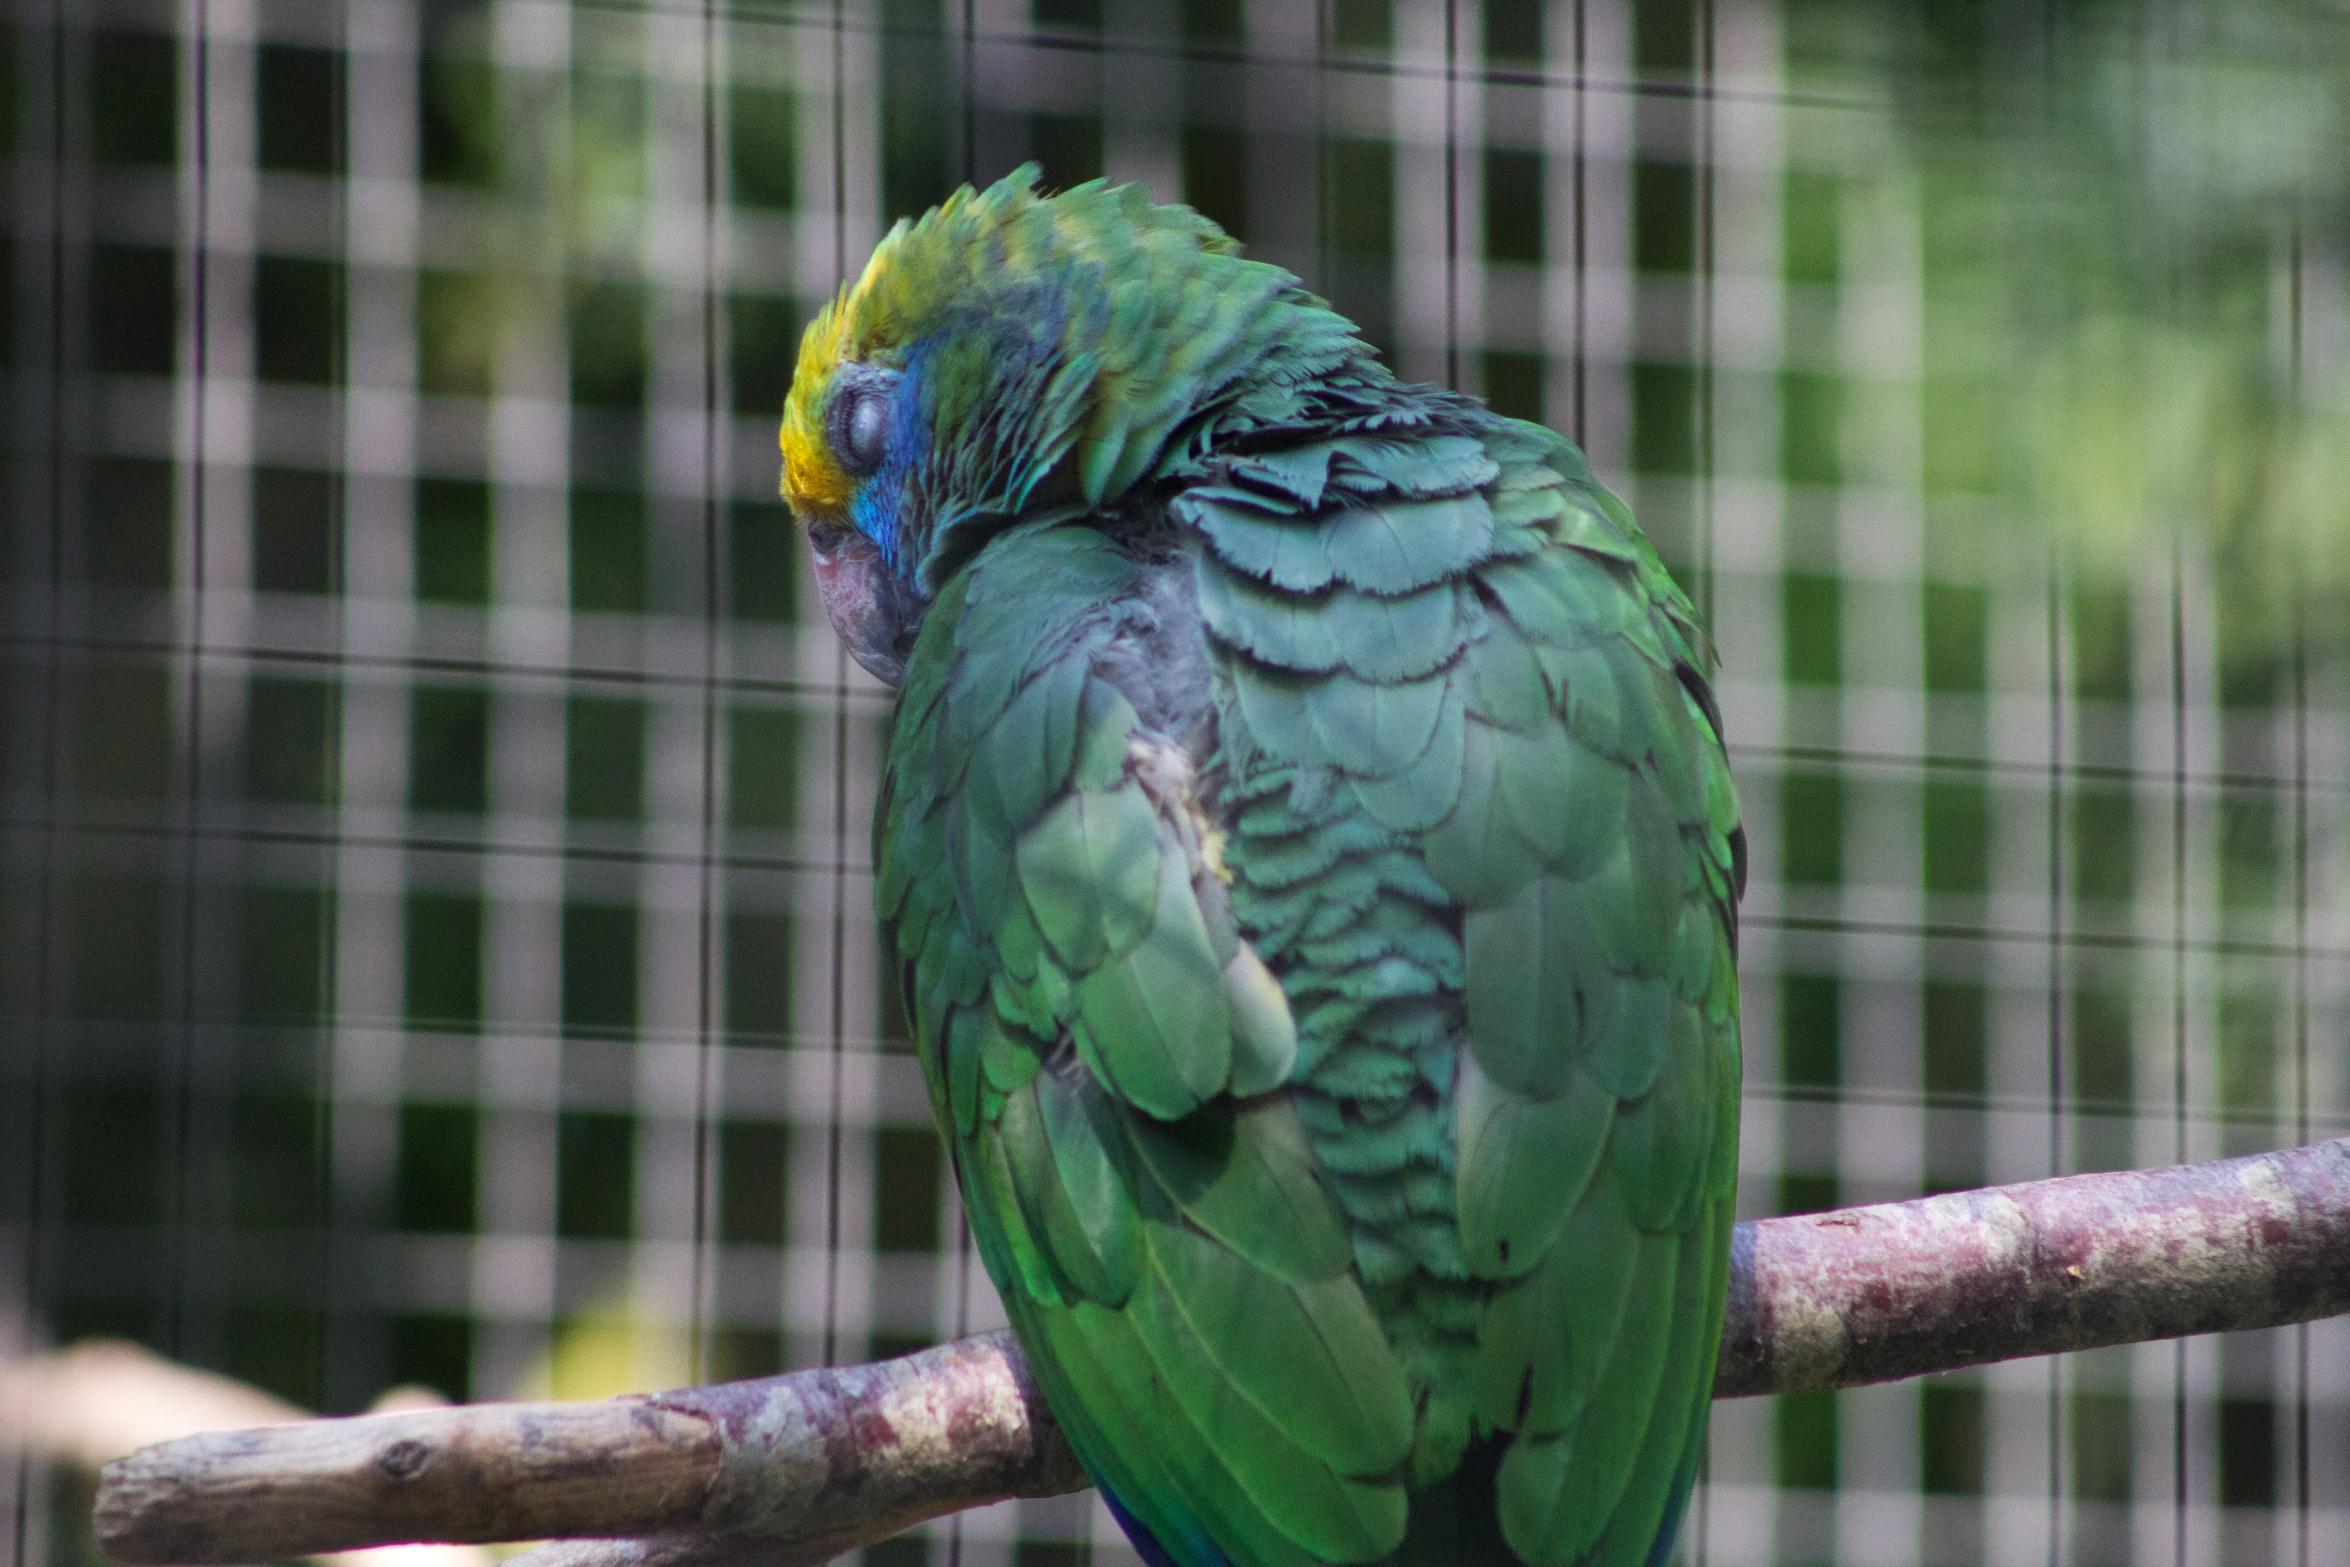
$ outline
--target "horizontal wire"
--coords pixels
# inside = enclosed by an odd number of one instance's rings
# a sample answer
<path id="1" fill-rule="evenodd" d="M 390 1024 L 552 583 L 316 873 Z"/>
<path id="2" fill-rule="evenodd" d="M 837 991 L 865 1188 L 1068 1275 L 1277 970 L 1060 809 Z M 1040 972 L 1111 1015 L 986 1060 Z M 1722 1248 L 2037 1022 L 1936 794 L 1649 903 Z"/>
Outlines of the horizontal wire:
<path id="1" fill-rule="evenodd" d="M 1726 747 L 1733 761 L 1780 762 L 1821 769 L 1856 769 L 2013 780 L 2020 786 L 2044 788 L 2049 780 L 2123 786 L 2167 798 L 2181 779 L 2194 792 L 2282 793 L 2302 789 L 2321 794 L 2350 796 L 2350 778 L 2332 779 L 2233 770 L 2173 772 L 2169 767 L 2059 760 L 2048 762 L 1951 754 L 1732 741 Z M 703 675 L 587 663 L 548 664 L 476 656 L 361 653 L 249 643 L 208 643 L 201 652 L 206 665 L 281 665 L 413 675 L 616 685 L 699 694 L 705 683 Z M 157 637 L 46 637 L 18 631 L 0 631 L 0 649 L 33 650 L 45 655 L 64 650 L 77 656 L 175 658 L 190 652 L 189 643 Z M 845 694 L 852 706 L 885 709 L 895 697 L 881 688 L 840 688 L 828 680 L 721 673 L 715 677 L 717 690 L 733 694 L 801 697 L 828 705 Z M 760 622 L 758 635 L 796 635 L 803 629 L 795 622 Z M 690 622 L 682 616 L 635 616 L 658 627 L 676 626 L 681 641 Z M 20 668 L 40 668 L 48 659 L 26 658 Z"/>
<path id="2" fill-rule="evenodd" d="M 499 1021 L 474 1027 L 452 1026 L 452 1019 L 330 1016 L 303 1022 L 199 1014 L 190 1025 L 203 1040 L 307 1039 L 322 1032 L 396 1039 L 465 1057 L 549 1044 L 583 1049 L 699 1049 L 699 1037 L 691 1028 L 605 1028 Z M 1741 1093 L 1746 1104 L 1831 1109 L 1849 1106 L 1963 1115 L 2063 1115 L 2151 1124 L 2170 1107 L 2166 1101 L 2098 1096 L 2053 1101 L 2044 1094 L 1797 1084 L 1747 1078 Z M 2304 1129 L 2291 1106 L 2191 1105 L 2186 1110 L 2190 1125 L 2268 1129 L 2297 1137 L 2350 1134 L 2350 1109 L 2314 1111 Z M 811 1061 L 828 1059 L 832 1036 L 795 1031 L 725 1027 L 716 1048 L 750 1062 L 800 1055 Z M 44 1016 L 63 1040 L 148 1032 L 148 1021 L 53 1013 Z M 843 1035 L 846 1049 L 874 1060 L 917 1064 L 911 1040 L 895 1035 L 850 1033 Z M 127 1073 L 100 1054 L 68 1054 L 61 1069 L 67 1079 L 94 1082 L 122 1079 Z M 568 1092 L 527 1100 L 570 1109 L 608 1109 L 636 1102 L 628 1097 L 581 1088 Z M 275 1058 L 263 1058 L 239 1078 L 247 1083 L 308 1081 L 300 1072 L 277 1068 Z M 407 1103 L 439 1103 L 448 1097 L 428 1081 L 386 1094 L 358 1096 Z M 771 1102 L 741 1080 L 738 1067 L 730 1106 Z M 0 1012 L 0 1022 L 27 1023 L 29 1016 Z M 905 1124 L 930 1124 L 917 1110 Z"/>
<path id="3" fill-rule="evenodd" d="M 1889 115 L 1897 109 L 1893 100 L 1813 90 L 1748 88 L 1668 75 L 1609 76 L 1587 71 L 1562 72 L 1536 66 L 1403 61 L 1368 53 L 1295 54 L 1256 50 L 1246 45 L 1106 38 L 1078 31 L 1004 30 L 973 32 L 970 40 L 978 46 L 1184 64 L 1503 87 L 1706 103 L 1726 103 Z M 738 0 L 718 8 L 722 19 L 737 26 L 802 30 L 894 42 L 932 42 L 945 46 L 962 44 L 963 34 L 944 25 L 836 17 L 829 13 Z M 701 18 L 703 9 L 691 0 L 572 0 L 569 10 L 633 17 L 666 16 Z M 426 58 L 482 59 L 478 52 L 427 48 L 419 52 Z M 728 81 L 760 86 L 763 76 L 736 74 Z M 264 24 L 255 33 L 260 42 L 278 41 Z M 288 41 L 312 43 L 309 34 L 288 32 Z M 610 70 L 608 60 L 596 62 L 606 74 L 633 74 Z M 642 75 L 666 75 L 648 64 Z M 135 26 L 138 18 L 126 16 L 120 21 Z"/>
<path id="4" fill-rule="evenodd" d="M 452 1027 L 442 1020 L 364 1014 L 323 1016 L 316 1021 L 246 1020 L 219 1014 L 199 1015 L 191 1025 L 206 1039 L 228 1041 L 260 1037 L 303 1038 L 325 1031 L 351 1035 L 378 1035 L 477 1057 L 503 1048 L 552 1044 L 585 1049 L 696 1048 L 700 1037 L 693 1028 L 600 1027 L 502 1020 L 473 1027 Z M 1851 1106 L 1957 1114 L 2071 1115 L 2096 1119 L 2143 1121 L 2170 1108 L 2166 1102 L 2096 1096 L 2053 1101 L 2045 1094 L 1785 1083 L 1747 1078 L 1741 1094 L 1748 1105 L 1824 1108 Z M 751 1061 L 798 1055 L 822 1061 L 833 1047 L 831 1032 L 724 1028 L 719 1049 Z M 2189 1104 L 2186 1118 L 2194 1126 L 2280 1129 L 2299 1135 L 2292 1107 L 2257 1108 Z M 910 1041 L 901 1036 L 848 1032 L 841 1037 L 850 1053 L 916 1065 Z M 152 1026 L 143 1020 L 48 1014 L 65 1037 L 143 1032 Z M 559 1087 L 552 1096 L 529 1097 L 527 1102 L 565 1109 L 608 1109 L 636 1102 L 627 1097 Z M 65 1075 L 78 1081 L 107 1081 L 124 1075 L 103 1057 L 65 1056 Z M 2350 1108 L 2312 1112 L 2311 1133 L 2350 1133 Z M 264 1057 L 244 1081 L 303 1081 L 301 1072 L 280 1068 L 276 1057 Z M 384 1097 L 404 1103 L 440 1103 L 447 1098 L 425 1083 Z M 928 1125 L 927 1112 L 911 1112 L 907 1125 Z M 0 1021 L 26 1021 L 22 1016 L 0 1013 Z M 745 1098 L 767 1104 L 754 1089 Z"/>
<path id="5" fill-rule="evenodd" d="M 702 863 L 697 851 L 567 841 L 521 842 L 496 837 L 497 827 L 486 825 L 481 835 L 381 834 L 265 826 L 200 818 L 145 822 L 50 816 L 0 816 L 0 832 L 50 833 L 77 838 L 172 842 L 184 837 L 210 844 L 323 849 L 348 848 L 568 863 L 690 867 Z M 2350 947 L 2227 936 L 2188 937 L 2182 949 L 2175 937 L 2069 927 L 2061 933 L 1985 924 L 1897 920 L 1753 910 L 1740 916 L 1744 929 L 2118 952 L 2168 954 L 2176 950 L 2203 956 L 2317 960 L 2350 964 Z M 831 858 L 728 851 L 714 863 L 735 870 L 870 876 L 874 871 L 869 858 L 842 854 Z M 661 831 L 602 819 L 485 817 L 485 822 L 525 820 L 576 831 L 620 833 Z M 766 835 L 790 829 L 737 828 L 729 832 Z"/>
<path id="6" fill-rule="evenodd" d="M 78 837 L 173 841 L 185 837 L 208 843 L 265 847 L 342 848 L 476 855 L 488 858 L 679 867 L 700 866 L 701 852 L 572 843 L 491 842 L 489 829 L 480 837 L 433 836 L 421 834 L 376 835 L 337 830 L 228 826 L 184 818 L 166 824 L 61 818 L 36 819 L 0 816 L 0 832 L 47 832 Z M 825 858 L 727 853 L 713 863 L 735 870 L 808 872 L 871 876 L 871 859 L 848 856 Z M 595 820 L 584 823 L 566 818 L 563 825 L 572 830 L 627 832 L 628 824 Z M 731 828 L 733 832 L 780 835 L 791 829 Z M 556 823 L 556 817 L 521 819 Z M 334 806 L 317 806 L 320 812 L 336 810 Z"/>
<path id="7" fill-rule="evenodd" d="M 2047 1095 L 1815 1085 L 1759 1082 L 1748 1079 L 1741 1093 L 1746 1103 L 1833 1108 L 1848 1106 L 1980 1114 L 2070 1115 L 2090 1118 L 2142 1122 L 2169 1105 L 2101 1097 L 2070 1097 L 2054 1103 Z M 2291 1129 L 2292 1110 L 2281 1105 L 2270 1111 L 2219 1107 L 2189 1108 L 2189 1124 L 2213 1127 Z M 2314 1115 L 2311 1128 L 2350 1133 L 2350 1109 Z"/>
<path id="8" fill-rule="evenodd" d="M 1564 73 L 1528 66 L 1404 62 L 1372 55 L 1294 54 L 1258 50 L 1242 45 L 1109 39 L 1083 32 L 1034 30 L 975 31 L 973 44 L 1188 64 L 1215 64 L 1283 71 L 1586 92 L 1604 95 L 1815 108 L 1886 114 L 1895 108 L 1891 100 L 1813 91 L 1740 89 L 1698 79 L 1649 76 L 1613 77 L 1587 72 Z M 740 25 L 782 27 L 888 40 L 960 44 L 960 28 L 852 18 L 738 0 L 719 9 L 724 20 Z M 682 0 L 573 0 L 572 9 L 635 16 L 665 14 L 701 16 L 701 9 Z"/>
<path id="9" fill-rule="evenodd" d="M 2175 951 L 2205 956 L 2314 959 L 2350 962 L 2350 948 L 2220 937 L 2181 938 L 2170 935 L 2144 935 L 2083 931 L 2069 926 L 2062 933 L 1991 926 L 1969 926 L 1943 922 L 1880 920 L 1851 917 L 1742 912 L 1739 922 L 1742 928 L 1845 935 L 1859 935 L 2011 945 L 2029 947 L 2170 954 Z"/>
<path id="10" fill-rule="evenodd" d="M 2290 792 L 2299 788 L 2318 793 L 2350 795 L 2350 778 L 2330 779 L 2236 771 L 2194 771 L 2179 774 L 2167 767 L 2140 767 L 2132 764 L 2080 762 L 2066 758 L 2044 761 L 1964 756 L 1947 753 L 1906 753 L 1867 749 L 1771 744 L 1731 741 L 1725 746 L 1733 760 L 1781 761 L 1839 769 L 1852 768 L 2012 779 L 2020 785 L 2043 787 L 2052 779 L 2100 784 L 2123 784 L 2168 798 L 2181 779 L 2193 791 Z"/>
<path id="11" fill-rule="evenodd" d="M 210 643 L 201 652 L 207 664 L 287 665 L 425 676 L 467 676 L 486 681 L 588 682 L 676 690 L 698 696 L 707 683 L 701 674 L 576 663 L 549 664 L 456 655 L 351 653 L 346 651 Z M 827 707 L 844 697 L 853 708 L 880 709 L 895 699 L 879 687 L 838 687 L 834 682 L 723 673 L 715 677 L 718 690 L 740 694 L 786 695 L 813 699 Z M 177 658 L 192 650 L 187 642 L 153 638 L 46 638 L 0 631 L 0 649 L 30 647 L 43 651 L 66 650 L 85 655 Z M 42 661 L 27 659 L 19 667 L 40 668 Z M 680 617 L 663 617 L 681 627 L 691 623 Z M 784 627 L 795 623 L 772 623 L 776 631 Z"/>

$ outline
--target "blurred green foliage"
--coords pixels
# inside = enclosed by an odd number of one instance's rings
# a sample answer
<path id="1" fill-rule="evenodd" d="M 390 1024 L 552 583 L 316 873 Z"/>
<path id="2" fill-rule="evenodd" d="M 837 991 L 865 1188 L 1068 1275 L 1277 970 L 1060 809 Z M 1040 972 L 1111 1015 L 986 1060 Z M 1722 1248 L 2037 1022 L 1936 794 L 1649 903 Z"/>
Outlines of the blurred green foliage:
<path id="1" fill-rule="evenodd" d="M 1790 68 L 1799 86 L 1893 97 L 1906 135 L 1902 162 L 1855 178 L 1917 182 L 1925 215 L 1929 487 L 1994 499 L 2009 537 L 1983 539 L 1984 551 L 2056 547 L 2084 586 L 2118 589 L 2183 548 L 2214 583 L 2225 689 L 2269 691 L 2297 639 L 2340 647 L 2350 627 L 2350 364 L 2306 354 L 2310 324 L 2343 320 L 2341 252 L 2350 224 L 2350 10 L 2287 0 L 2173 8 L 2103 0 L 2058 0 L 2025 27 L 2011 8 L 1981 2 L 1902 8 L 1844 0 L 1796 0 L 1787 10 Z M 1787 186 L 1789 274 L 1825 283 L 1836 273 L 1835 196 L 1801 175 Z"/>

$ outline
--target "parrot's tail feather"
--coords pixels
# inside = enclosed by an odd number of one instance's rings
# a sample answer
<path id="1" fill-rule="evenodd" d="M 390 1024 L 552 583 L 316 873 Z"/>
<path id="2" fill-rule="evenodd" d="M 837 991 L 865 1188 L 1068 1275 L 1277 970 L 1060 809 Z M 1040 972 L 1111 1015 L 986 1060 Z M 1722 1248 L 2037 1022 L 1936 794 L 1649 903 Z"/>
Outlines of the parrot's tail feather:
<path id="1" fill-rule="evenodd" d="M 1099 1487 L 1100 1494 L 1127 1537 L 1149 1567 L 1233 1567 L 1232 1563 L 1218 1552 L 1206 1561 L 1180 1562 L 1146 1527 L 1107 1485 Z"/>
<path id="2" fill-rule="evenodd" d="M 1692 1436 L 1669 1497 L 1656 1537 L 1645 1560 L 1644 1567 L 1668 1567 L 1693 1490 L 1700 1457 L 1705 1444 L 1706 1422 L 1700 1419 Z"/>

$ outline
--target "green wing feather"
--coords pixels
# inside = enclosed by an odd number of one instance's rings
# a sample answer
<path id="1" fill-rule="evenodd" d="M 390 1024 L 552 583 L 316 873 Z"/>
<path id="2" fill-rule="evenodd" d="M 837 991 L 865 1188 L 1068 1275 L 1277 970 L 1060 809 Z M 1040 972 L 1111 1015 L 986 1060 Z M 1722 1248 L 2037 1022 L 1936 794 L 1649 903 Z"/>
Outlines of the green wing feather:
<path id="1" fill-rule="evenodd" d="M 1086 1466 L 1183 1565 L 1458 1560 L 1442 1521 L 1482 1509 L 1513 1556 L 1535 1567 L 1644 1563 L 1686 1494 L 1711 1390 L 1735 1172 L 1738 1060 L 1733 940 L 1740 829 L 1693 614 L 1636 528 L 1567 442 L 1456 403 L 1415 412 L 1370 381 L 1325 393 L 1320 423 L 1229 456 L 1195 439 L 1157 470 L 1184 529 L 1214 693 L 1215 751 L 1195 770 L 1111 677 L 1108 651 L 1167 551 L 1127 551 L 1087 524 L 1025 525 L 992 539 L 940 592 L 909 666 L 876 833 L 877 893 L 982 1254 L 1047 1393 Z M 1168 433 L 1142 416 L 1091 430 L 1086 485 L 1116 490 Z M 1234 348 L 1219 327 L 1134 373 L 1215 379 Z"/>
<path id="2" fill-rule="evenodd" d="M 1164 744 L 1091 666 L 1118 629 L 1118 605 L 1139 588 L 1135 567 L 1097 531 L 1066 527 L 1024 529 L 992 542 L 934 605 L 914 657 L 923 698 L 900 706 L 877 837 L 879 884 L 942 1124 L 953 1143 L 978 1245 L 1082 1458 L 1183 1560 L 1366 1561 L 1388 1554 L 1402 1535 L 1407 1505 L 1398 1470 L 1413 1437 L 1407 1380 L 1353 1274 L 1347 1222 L 1290 1104 L 1268 1091 L 1289 1077 L 1298 1043 L 1279 985 L 1238 935 L 1200 816 Z M 988 972 L 975 994 L 960 978 L 959 941 Z"/>

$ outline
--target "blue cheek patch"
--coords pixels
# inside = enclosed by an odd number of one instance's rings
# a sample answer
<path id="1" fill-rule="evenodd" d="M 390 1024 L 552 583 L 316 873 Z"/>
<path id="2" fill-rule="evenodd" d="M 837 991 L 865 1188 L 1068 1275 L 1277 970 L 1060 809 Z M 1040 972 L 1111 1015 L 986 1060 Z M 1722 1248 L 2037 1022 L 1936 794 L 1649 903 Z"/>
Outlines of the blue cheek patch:
<path id="1" fill-rule="evenodd" d="M 877 546 L 885 562 L 894 569 L 900 566 L 904 533 L 902 512 L 912 476 L 926 452 L 926 432 L 920 417 L 921 355 L 903 373 L 898 385 L 888 455 L 881 468 L 860 486 L 850 504 L 850 517 L 857 530 Z"/>
<path id="2" fill-rule="evenodd" d="M 888 464 L 857 490 L 850 508 L 851 519 L 859 532 L 878 546 L 884 560 L 894 568 L 897 564 L 898 530 L 896 512 L 900 491 L 889 485 L 894 464 Z"/>

